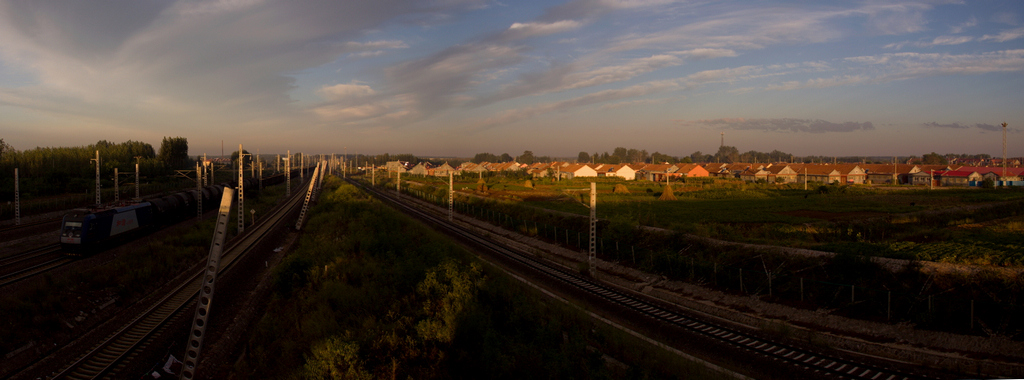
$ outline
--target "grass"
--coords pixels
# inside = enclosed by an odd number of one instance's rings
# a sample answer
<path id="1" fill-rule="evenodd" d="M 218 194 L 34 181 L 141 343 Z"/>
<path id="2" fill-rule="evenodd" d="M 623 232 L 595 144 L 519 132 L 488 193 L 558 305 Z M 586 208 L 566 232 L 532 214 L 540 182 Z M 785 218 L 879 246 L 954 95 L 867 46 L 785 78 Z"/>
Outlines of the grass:
<path id="1" fill-rule="evenodd" d="M 578 310 L 540 296 L 536 291 L 475 260 L 474 256 L 425 226 L 368 197 L 351 186 L 329 179 L 320 202 L 311 212 L 312 219 L 294 251 L 275 269 L 275 295 L 268 308 L 247 346 L 248 354 L 235 368 L 244 377 L 283 378 L 577 378 L 582 379 L 707 377 L 706 370 L 667 356 L 663 351 L 628 339 L 594 323 Z M 627 368 L 618 370 L 606 365 L 602 352 L 626 363 Z"/>

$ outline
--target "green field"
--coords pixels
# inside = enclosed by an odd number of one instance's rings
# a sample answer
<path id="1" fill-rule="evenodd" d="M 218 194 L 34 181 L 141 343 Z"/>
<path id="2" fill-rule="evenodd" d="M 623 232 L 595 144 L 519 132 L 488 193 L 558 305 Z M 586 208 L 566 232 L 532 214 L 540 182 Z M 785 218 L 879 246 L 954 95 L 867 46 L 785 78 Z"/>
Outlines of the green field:
<path id="1" fill-rule="evenodd" d="M 753 184 L 737 180 L 701 179 L 671 185 L 676 201 L 659 200 L 665 189 L 665 183 L 598 178 L 555 181 L 541 179 L 531 182 L 532 188 L 521 178 L 485 177 L 487 192 L 480 191 L 479 178 L 469 176 L 455 181 L 454 188 L 471 197 L 511 203 L 502 207 L 533 209 L 514 213 L 533 214 L 553 211 L 586 217 L 589 213 L 589 183 L 597 182 L 599 219 L 615 224 L 656 227 L 729 241 L 777 245 L 865 255 L 933 261 L 1003 266 L 1024 264 L 1024 241 L 1018 232 L 1024 210 L 1024 190 L 1016 189 L 943 188 L 932 190 L 922 187 L 808 185 L 806 191 L 803 184 Z M 427 193 L 436 200 L 444 199 L 447 189 L 446 179 L 414 176 L 407 185 Z M 628 188 L 628 194 L 614 191 L 616 186 Z"/>

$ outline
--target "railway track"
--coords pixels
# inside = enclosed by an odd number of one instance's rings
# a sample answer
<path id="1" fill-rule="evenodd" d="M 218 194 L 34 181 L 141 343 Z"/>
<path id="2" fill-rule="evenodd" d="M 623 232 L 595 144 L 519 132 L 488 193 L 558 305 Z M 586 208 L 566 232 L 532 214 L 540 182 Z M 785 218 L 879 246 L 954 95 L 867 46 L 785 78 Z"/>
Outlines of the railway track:
<path id="1" fill-rule="evenodd" d="M 393 205 L 405 212 L 430 223 L 479 247 L 483 248 L 544 275 L 564 285 L 574 288 L 629 311 L 634 315 L 668 324 L 700 336 L 712 341 L 768 360 L 786 364 L 792 369 L 813 378 L 865 379 L 876 380 L 919 379 L 927 377 L 908 373 L 898 369 L 838 357 L 831 354 L 777 342 L 729 327 L 652 302 L 535 258 L 529 254 L 517 251 L 478 236 L 462 227 L 448 222 L 446 217 L 441 217 L 409 205 L 397 200 L 389 193 L 368 187 L 350 178 L 349 181 Z"/>
<path id="2" fill-rule="evenodd" d="M 0 227 L 0 236 L 12 233 L 16 231 L 37 227 L 49 224 L 59 225 L 58 223 L 62 220 L 59 218 L 54 219 L 49 219 L 23 223 L 16 225 L 13 224 Z"/>
<path id="3" fill-rule="evenodd" d="M 50 378 L 69 379 L 112 379 L 129 377 L 123 371 L 140 350 L 148 346 L 149 342 L 165 330 L 172 320 L 182 317 L 185 310 L 190 310 L 199 293 L 204 270 L 197 270 L 178 286 L 128 323 L 93 346 L 62 370 Z M 284 217 L 304 200 L 304 192 L 296 191 L 292 196 L 272 211 L 269 217 L 265 217 L 255 226 L 249 227 L 245 235 L 236 238 L 225 250 L 221 258 L 220 273 L 227 271 L 242 257 L 281 223 L 287 223 Z"/>
<path id="4" fill-rule="evenodd" d="M 42 247 L 5 257 L 0 260 L 0 288 L 48 271 L 66 264 L 74 260 L 64 256 L 61 251 L 59 244 L 53 244 L 48 246 Z"/>

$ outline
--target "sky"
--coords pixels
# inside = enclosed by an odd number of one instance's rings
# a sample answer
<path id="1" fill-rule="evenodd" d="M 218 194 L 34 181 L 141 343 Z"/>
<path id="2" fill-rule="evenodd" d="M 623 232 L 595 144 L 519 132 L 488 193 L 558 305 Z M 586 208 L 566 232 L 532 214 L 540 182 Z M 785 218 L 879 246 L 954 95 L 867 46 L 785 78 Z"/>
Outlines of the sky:
<path id="1" fill-rule="evenodd" d="M 797 155 L 852 156 L 924 155 L 930 152 L 1002 154 L 1002 123 L 1007 123 L 1007 154 L 1024 156 L 1024 1 L 822 1 L 524 0 L 166 1 L 144 0 L 78 1 L 0 0 L 0 138 L 18 150 L 133 140 L 159 145 L 164 136 L 187 137 L 192 155 L 244 149 L 264 153 L 410 153 L 422 156 L 470 156 L 482 152 L 574 157 L 580 152 L 609 152 L 619 146 L 678 156 L 717 152 L 722 140 L 743 152 L 779 150 Z"/>

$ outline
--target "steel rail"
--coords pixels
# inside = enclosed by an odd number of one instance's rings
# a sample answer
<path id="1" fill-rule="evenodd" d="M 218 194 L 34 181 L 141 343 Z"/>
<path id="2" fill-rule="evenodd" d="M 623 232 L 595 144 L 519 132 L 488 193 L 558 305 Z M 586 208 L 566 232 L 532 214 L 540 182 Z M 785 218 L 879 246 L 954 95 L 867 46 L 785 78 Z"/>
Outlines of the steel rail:
<path id="1" fill-rule="evenodd" d="M 119 329 L 97 344 L 55 376 L 54 378 L 79 379 L 115 378 L 117 366 L 153 337 L 156 332 L 165 326 L 167 322 L 174 318 L 195 300 L 200 290 L 201 275 L 204 269 L 197 271 L 173 290 Z M 270 217 L 265 217 L 244 235 L 237 237 L 225 251 L 221 259 L 222 265 L 218 272 L 227 271 L 246 253 L 283 222 L 288 213 L 299 203 L 301 193 L 297 192 L 273 210 Z"/>
<path id="2" fill-rule="evenodd" d="M 908 374 L 900 370 L 842 358 L 829 354 L 776 342 L 680 312 L 643 299 L 535 258 L 529 254 L 500 245 L 477 235 L 464 228 L 447 221 L 443 218 L 396 200 L 390 193 L 371 188 L 351 179 L 347 180 L 402 210 L 482 247 L 539 272 L 562 283 L 649 318 L 675 326 L 735 348 L 776 361 L 788 364 L 813 376 L 825 375 L 846 379 L 892 380 L 925 378 L 918 375 Z"/>
<path id="3" fill-rule="evenodd" d="M 16 267 L 17 264 L 36 259 L 49 255 L 58 254 L 58 257 L 23 268 L 19 268 L 8 271 L 8 268 L 0 269 L 0 288 L 32 277 L 67 264 L 73 261 L 73 260 L 62 255 L 59 247 L 51 246 L 38 249 L 21 254 L 19 258 L 3 263 L 2 267 Z"/>
<path id="4" fill-rule="evenodd" d="M 60 222 L 61 221 L 60 217 L 55 219 L 49 219 L 18 224 L 7 225 L 0 228 L 0 234 L 6 233 L 20 229 L 34 227 L 50 223 Z"/>

